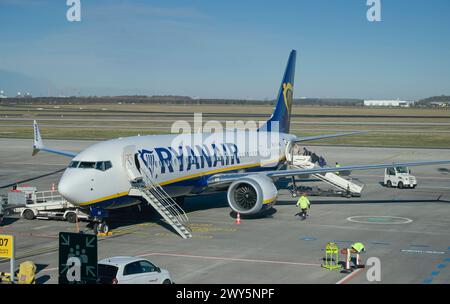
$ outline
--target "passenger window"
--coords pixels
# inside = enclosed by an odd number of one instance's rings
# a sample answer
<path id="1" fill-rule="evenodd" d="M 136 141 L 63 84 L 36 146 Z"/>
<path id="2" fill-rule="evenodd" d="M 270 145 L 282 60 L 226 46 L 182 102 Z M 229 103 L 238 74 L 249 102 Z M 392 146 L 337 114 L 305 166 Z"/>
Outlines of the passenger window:
<path id="1" fill-rule="evenodd" d="M 141 273 L 141 268 L 139 262 L 134 262 L 125 266 L 123 273 L 124 276 L 129 275 L 137 274 Z"/>

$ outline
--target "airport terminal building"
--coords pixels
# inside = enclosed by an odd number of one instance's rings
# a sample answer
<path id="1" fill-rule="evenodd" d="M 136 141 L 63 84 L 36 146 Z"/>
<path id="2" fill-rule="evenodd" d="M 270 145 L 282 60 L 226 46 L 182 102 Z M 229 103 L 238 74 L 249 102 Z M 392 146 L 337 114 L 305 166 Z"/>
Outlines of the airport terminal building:
<path id="1" fill-rule="evenodd" d="M 409 107 L 413 105 L 414 105 L 415 101 L 394 100 L 364 100 L 364 106 L 381 107 Z"/>

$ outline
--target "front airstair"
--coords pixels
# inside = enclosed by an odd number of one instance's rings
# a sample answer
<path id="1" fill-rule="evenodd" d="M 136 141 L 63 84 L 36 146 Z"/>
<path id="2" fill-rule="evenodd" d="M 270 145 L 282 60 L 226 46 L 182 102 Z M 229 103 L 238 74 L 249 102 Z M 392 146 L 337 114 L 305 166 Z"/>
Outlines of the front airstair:
<path id="1" fill-rule="evenodd" d="M 350 196 L 360 196 L 364 186 L 359 184 L 352 180 L 348 180 L 332 172 L 326 173 L 311 174 L 316 178 L 320 179 L 321 181 L 325 182 L 334 187 L 344 191 Z M 319 167 L 311 162 L 311 156 L 299 155 L 292 155 L 290 165 L 292 168 L 303 169 L 311 169 Z"/>
<path id="2" fill-rule="evenodd" d="M 128 195 L 141 197 L 160 214 L 163 218 L 182 238 L 186 239 L 193 237 L 187 224 L 189 220 L 183 209 L 177 204 L 173 198 L 169 196 L 165 190 L 159 185 L 153 182 L 152 178 L 149 177 L 142 163 L 140 172 L 142 176 L 142 179 L 137 179 L 131 182 L 132 186 Z"/>

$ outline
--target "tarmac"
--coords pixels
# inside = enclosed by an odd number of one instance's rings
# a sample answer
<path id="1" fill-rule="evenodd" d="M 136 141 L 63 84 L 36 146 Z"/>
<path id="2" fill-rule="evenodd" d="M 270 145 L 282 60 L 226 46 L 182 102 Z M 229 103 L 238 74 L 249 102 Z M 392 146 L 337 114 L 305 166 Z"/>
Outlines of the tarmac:
<path id="1" fill-rule="evenodd" d="M 310 197 L 312 204 L 310 215 L 304 222 L 294 215 L 298 212 L 295 206 L 296 201 L 287 190 L 280 190 L 278 201 L 271 215 L 263 218 L 250 219 L 243 217 L 240 225 L 236 225 L 224 193 L 219 193 L 186 198 L 184 208 L 190 220 L 193 238 L 185 240 L 162 224 L 159 216 L 147 208 L 140 212 L 134 207 L 115 215 L 111 225 L 113 236 L 98 238 L 99 258 L 128 255 L 143 257 L 168 270 L 176 283 L 325 283 L 329 284 L 382 283 L 416 283 L 421 284 L 450 283 L 450 166 L 430 166 L 411 168 L 419 183 L 416 189 L 390 189 L 382 186 L 383 170 L 353 172 L 352 176 L 365 184 L 362 197 L 349 199 L 338 197 Z M 60 221 L 38 220 L 29 221 L 13 216 L 5 219 L 0 228 L 0 234 L 13 234 L 16 240 L 16 265 L 29 259 L 38 265 L 38 283 L 58 283 L 58 232 L 77 232 L 77 225 Z M 18 139 L 0 139 L 0 186 L 58 170 L 67 166 L 69 159 L 44 153 L 31 158 L 32 140 Z M 342 165 L 388 163 L 395 161 L 424 161 L 450 158 L 450 150 L 308 146 L 310 150 L 324 156 L 331 166 L 337 161 Z M 367 277 L 370 267 L 350 273 L 327 270 L 321 267 L 325 245 L 332 240 L 342 249 L 356 241 L 364 242 L 367 251 L 363 256 L 363 261 L 375 256 L 381 263 L 381 282 L 369 282 Z M 85 141 L 47 140 L 46 144 L 50 147 L 64 150 L 79 151 L 95 142 Z M 60 173 L 26 183 L 47 191 L 54 182 L 57 186 Z M 331 188 L 325 183 L 308 181 L 297 185 L 318 186 L 323 189 Z M 0 260 L 0 271 L 9 271 L 9 261 Z M 80 230 L 90 233 L 87 223 L 80 223 Z M 9 188 L 4 188 L 0 193 L 6 193 Z"/>

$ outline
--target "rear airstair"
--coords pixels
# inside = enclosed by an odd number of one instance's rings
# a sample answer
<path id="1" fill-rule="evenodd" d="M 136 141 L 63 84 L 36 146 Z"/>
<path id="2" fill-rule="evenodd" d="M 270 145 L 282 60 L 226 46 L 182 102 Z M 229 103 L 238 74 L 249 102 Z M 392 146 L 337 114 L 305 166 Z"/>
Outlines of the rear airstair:
<path id="1" fill-rule="evenodd" d="M 341 190 L 346 191 L 348 196 L 360 196 L 364 186 L 359 184 L 352 180 L 348 180 L 332 172 L 326 173 L 311 174 L 315 177 Z M 313 163 L 311 161 L 311 156 L 297 155 L 292 155 L 290 165 L 291 167 L 299 169 L 312 169 L 318 167 Z"/>
<path id="2" fill-rule="evenodd" d="M 164 219 L 182 238 L 186 239 L 193 237 L 187 224 L 189 220 L 185 212 L 167 193 L 161 186 L 153 182 L 152 178 L 147 174 L 145 165 L 139 159 L 135 159 L 133 154 L 133 159 L 126 160 L 126 165 L 130 172 L 130 166 L 134 166 L 135 161 L 139 162 L 140 171 L 135 167 L 136 171 L 134 172 L 133 176 L 137 177 L 131 183 L 133 187 L 129 190 L 129 195 L 141 197 L 161 215 Z M 140 177 L 138 177 L 137 170 L 140 174 Z M 128 161 L 132 162 L 131 165 Z"/>

